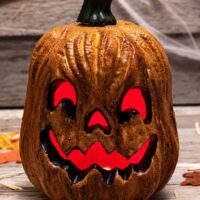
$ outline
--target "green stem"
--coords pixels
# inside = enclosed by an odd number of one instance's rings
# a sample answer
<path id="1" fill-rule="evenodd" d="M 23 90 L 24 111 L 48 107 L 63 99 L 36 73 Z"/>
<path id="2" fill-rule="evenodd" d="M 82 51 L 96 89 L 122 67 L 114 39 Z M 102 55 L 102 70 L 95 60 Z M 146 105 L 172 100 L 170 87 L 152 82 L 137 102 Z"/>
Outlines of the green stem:
<path id="1" fill-rule="evenodd" d="M 112 0 L 84 0 L 84 2 L 81 11 L 77 20 L 77 22 L 79 22 L 84 25 L 91 26 L 101 26 L 112 25 L 116 25 L 116 20 L 111 11 L 111 8 Z"/>

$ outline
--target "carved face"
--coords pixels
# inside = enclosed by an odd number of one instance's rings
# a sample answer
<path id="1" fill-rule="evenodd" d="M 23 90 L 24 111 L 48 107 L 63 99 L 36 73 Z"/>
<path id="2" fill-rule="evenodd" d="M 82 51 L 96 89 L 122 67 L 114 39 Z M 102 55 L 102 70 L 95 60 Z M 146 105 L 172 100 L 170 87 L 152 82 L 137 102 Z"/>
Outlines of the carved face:
<path id="1" fill-rule="evenodd" d="M 178 153 L 177 135 L 171 100 L 171 72 L 168 62 L 162 49 L 155 39 L 143 30 L 134 25 L 119 21 L 116 27 L 81 27 L 73 25 L 56 29 L 46 34 L 35 49 L 30 70 L 26 103 L 21 133 L 21 154 L 24 167 L 31 181 L 52 199 L 90 199 L 94 198 L 101 199 L 108 199 L 114 196 L 119 200 L 123 193 L 129 199 L 147 199 L 167 182 L 173 171 L 177 161 Z M 165 164 L 168 158 L 168 165 Z"/>
<path id="2" fill-rule="evenodd" d="M 123 95 L 119 104 L 115 106 L 115 120 L 118 125 L 111 126 L 108 119 L 98 107 L 99 106 L 87 110 L 86 115 L 83 119 L 83 125 L 81 128 L 83 136 L 79 136 L 79 131 L 76 131 L 78 124 L 75 122 L 77 109 L 77 95 L 74 86 L 69 81 L 63 80 L 56 80 L 50 86 L 48 98 L 48 111 L 52 114 L 57 111 L 57 115 L 64 115 L 62 120 L 66 122 L 66 133 L 58 133 L 62 128 L 57 129 L 57 127 L 52 126 L 51 120 L 42 132 L 41 135 L 41 143 L 44 150 L 53 164 L 67 171 L 69 177 L 74 184 L 82 180 L 93 169 L 97 169 L 101 174 L 104 181 L 108 184 L 112 184 L 116 175 L 120 175 L 122 179 L 127 180 L 132 172 L 140 172 L 144 173 L 149 167 L 150 165 L 157 146 L 157 133 L 147 133 L 148 139 L 141 145 L 136 146 L 136 152 L 131 147 L 127 148 L 129 142 L 124 144 L 124 148 L 126 148 L 128 152 L 128 156 L 118 153 L 118 147 L 108 152 L 107 145 L 103 146 L 104 136 L 109 141 L 113 143 L 117 142 L 119 144 L 121 140 L 117 135 L 117 130 L 112 131 L 112 127 L 120 128 L 123 133 L 123 127 L 129 126 L 129 124 L 135 125 L 133 124 L 135 120 L 139 120 L 138 125 L 142 127 L 151 123 L 152 119 L 151 104 L 151 99 L 148 90 L 143 88 L 135 87 L 129 89 Z M 75 140 L 80 137 L 84 137 L 81 142 L 89 140 L 93 136 L 93 142 L 85 147 L 86 151 L 82 153 L 80 142 L 77 140 L 74 146 L 66 145 L 66 141 Z M 139 135 L 142 130 L 141 128 L 137 130 Z M 76 132 L 72 137 L 71 134 L 72 131 Z M 69 124 L 68 125 L 66 119 L 67 119 Z M 97 136 L 101 138 L 95 138 Z M 97 98 L 100 100 L 101 97 Z"/>

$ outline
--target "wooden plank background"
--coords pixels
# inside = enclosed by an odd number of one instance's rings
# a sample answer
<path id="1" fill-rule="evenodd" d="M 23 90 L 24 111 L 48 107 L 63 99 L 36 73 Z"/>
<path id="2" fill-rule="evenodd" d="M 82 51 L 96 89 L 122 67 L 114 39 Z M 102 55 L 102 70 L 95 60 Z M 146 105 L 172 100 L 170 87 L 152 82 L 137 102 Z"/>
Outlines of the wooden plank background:
<path id="1" fill-rule="evenodd" d="M 27 80 L 27 74 L 31 52 L 35 44 L 44 32 L 53 27 L 69 23 L 76 20 L 78 14 L 83 0 L 56 0 L 52 1 L 46 0 L 33 0 L 29 1 L 25 0 L 1 0 L 0 3 L 0 95 L 0 108 L 8 108 L 23 107 Z M 200 104 L 200 62 L 196 60 L 192 60 L 185 58 L 169 54 L 170 61 L 173 69 L 173 83 L 174 103 L 177 105 Z M 160 0 L 140 0 L 127 0 L 139 14 L 152 25 L 164 33 L 180 42 L 187 44 L 189 42 L 185 38 L 185 30 L 178 21 L 174 19 L 174 16 L 169 14 L 167 10 L 162 5 Z M 200 8 L 200 1 L 192 0 L 164 0 L 164 2 L 170 3 L 170 5 L 184 21 L 187 25 L 191 32 L 195 37 L 198 45 L 200 46 L 200 16 L 199 12 Z M 113 11 L 118 19 L 125 19 L 130 21 L 134 20 L 125 11 L 118 1 L 114 0 L 113 3 Z M 150 3 L 152 7 L 148 7 Z"/>

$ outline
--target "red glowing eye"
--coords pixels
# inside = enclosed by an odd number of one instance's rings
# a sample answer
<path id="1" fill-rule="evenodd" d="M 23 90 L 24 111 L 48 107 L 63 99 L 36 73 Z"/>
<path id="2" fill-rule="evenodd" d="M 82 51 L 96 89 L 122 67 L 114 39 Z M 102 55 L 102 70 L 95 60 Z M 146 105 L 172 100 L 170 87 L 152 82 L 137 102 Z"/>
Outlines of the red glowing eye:
<path id="1" fill-rule="evenodd" d="M 77 103 L 76 97 L 76 93 L 75 90 L 73 86 L 70 82 L 62 80 L 58 80 L 54 82 L 50 88 L 49 97 L 48 96 L 49 104 L 50 104 L 49 107 L 54 109 L 55 108 L 56 108 L 59 103 L 64 100 L 68 100 L 73 103 L 74 107 Z"/>
<path id="2" fill-rule="evenodd" d="M 142 119 L 145 120 L 147 116 L 147 106 L 145 100 L 145 99 L 141 90 L 141 88 L 132 88 L 126 93 L 122 101 L 120 109 L 121 109 L 121 112 L 130 113 L 139 113 Z"/>

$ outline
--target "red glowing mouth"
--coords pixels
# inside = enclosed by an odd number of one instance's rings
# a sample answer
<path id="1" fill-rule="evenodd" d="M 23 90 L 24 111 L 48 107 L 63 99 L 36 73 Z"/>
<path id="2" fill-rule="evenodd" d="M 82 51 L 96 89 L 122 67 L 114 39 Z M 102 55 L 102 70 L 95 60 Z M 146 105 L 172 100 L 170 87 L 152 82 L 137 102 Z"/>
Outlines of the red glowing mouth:
<path id="1" fill-rule="evenodd" d="M 99 166 L 103 169 L 108 170 L 118 169 L 123 170 L 129 166 L 131 164 L 135 165 L 136 166 L 141 164 L 144 160 L 149 159 L 148 157 L 153 156 L 151 150 L 153 145 L 154 147 L 157 142 L 157 137 L 156 135 L 152 135 L 130 158 L 126 158 L 123 156 L 116 150 L 109 154 L 106 152 L 104 148 L 100 142 L 96 142 L 89 148 L 88 149 L 86 153 L 84 153 L 77 149 L 72 150 L 68 155 L 65 154 L 61 148 L 52 130 L 50 130 L 49 133 L 49 137 L 52 144 L 55 148 L 58 153 L 62 158 L 62 159 L 67 161 L 68 160 L 72 162 L 79 170 L 85 170 L 94 165 L 95 164 Z"/>

